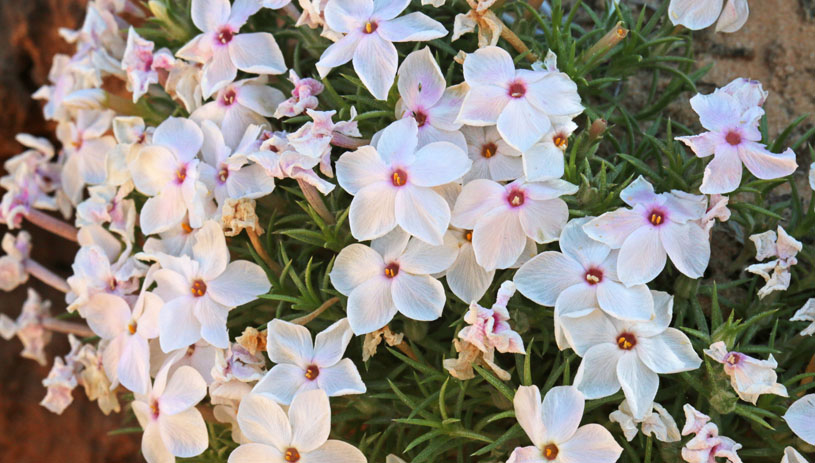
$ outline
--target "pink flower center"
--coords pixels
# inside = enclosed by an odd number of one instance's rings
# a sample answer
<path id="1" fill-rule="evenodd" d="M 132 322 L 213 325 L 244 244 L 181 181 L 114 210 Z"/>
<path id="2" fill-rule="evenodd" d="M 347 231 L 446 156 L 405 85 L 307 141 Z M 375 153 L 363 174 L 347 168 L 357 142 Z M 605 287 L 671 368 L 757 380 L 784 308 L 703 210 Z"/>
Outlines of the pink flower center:
<path id="1" fill-rule="evenodd" d="M 551 443 L 544 446 L 542 453 L 547 460 L 551 461 L 556 459 L 558 455 L 559 451 L 557 445 Z"/>
<path id="2" fill-rule="evenodd" d="M 150 405 L 150 407 L 153 419 L 157 419 L 160 413 L 159 405 L 157 400 L 151 400 Z"/>
<path id="3" fill-rule="evenodd" d="M 663 224 L 665 219 L 665 215 L 664 212 L 657 210 L 653 210 L 648 214 L 648 219 L 651 224 L 655 226 L 659 226 Z"/>
<path id="4" fill-rule="evenodd" d="M 314 365 L 309 365 L 306 369 L 305 373 L 305 377 L 309 380 L 313 380 L 317 378 L 318 377 L 320 372 L 318 366 Z"/>
<path id="5" fill-rule="evenodd" d="M 481 153 L 482 157 L 489 159 L 490 158 L 494 156 L 497 152 L 497 145 L 494 143 L 490 142 L 488 143 L 487 143 L 482 146 Z"/>
<path id="6" fill-rule="evenodd" d="M 627 332 L 623 332 L 617 336 L 616 342 L 619 348 L 623 350 L 631 350 L 636 346 L 637 342 L 636 337 L 631 333 Z"/>
<path id="7" fill-rule="evenodd" d="M 399 264 L 394 262 L 392 263 L 391 263 L 385 267 L 384 273 L 387 278 L 393 278 L 398 275 L 399 271 Z"/>
<path id="8" fill-rule="evenodd" d="M 393 171 L 391 178 L 392 184 L 397 187 L 400 187 L 405 185 L 407 181 L 408 177 L 407 173 L 401 169 L 397 169 Z"/>
<path id="9" fill-rule="evenodd" d="M 284 459 L 286 462 L 293 463 L 298 462 L 300 459 L 300 455 L 297 449 L 295 448 L 287 448 L 284 454 Z"/>
<path id="10" fill-rule="evenodd" d="M 221 44 L 225 45 L 229 43 L 233 39 L 234 33 L 230 28 L 224 27 L 218 32 L 217 37 L 217 41 Z"/>
<path id="11" fill-rule="evenodd" d="M 514 189 L 509 194 L 507 197 L 507 202 L 513 207 L 518 207 L 524 204 L 525 200 L 525 195 L 522 190 Z"/>
<path id="12" fill-rule="evenodd" d="M 526 91 L 526 86 L 523 82 L 517 81 L 510 84 L 508 91 L 509 96 L 513 98 L 521 98 L 525 95 Z"/>
<path id="13" fill-rule="evenodd" d="M 187 170 L 186 165 L 178 168 L 176 172 L 176 183 L 179 184 L 183 184 L 187 176 Z"/>
<path id="14" fill-rule="evenodd" d="M 420 111 L 413 111 L 413 116 L 417 123 L 418 127 L 422 127 L 426 124 L 427 120 L 427 115 L 424 113 Z"/>
<path id="15" fill-rule="evenodd" d="M 595 285 L 599 283 L 603 280 L 603 274 L 602 270 L 595 268 L 591 268 L 585 272 L 584 278 L 587 283 L 591 285 Z"/>
<path id="16" fill-rule="evenodd" d="M 740 144 L 742 140 L 742 138 L 740 134 L 736 132 L 732 131 L 731 131 L 726 134 L 725 139 L 727 143 L 733 146 L 736 146 Z"/>
<path id="17" fill-rule="evenodd" d="M 230 106 L 235 103 L 236 99 L 236 92 L 232 89 L 228 89 L 230 90 L 225 91 L 222 96 L 221 99 L 221 103 L 226 106 Z"/>
<path id="18" fill-rule="evenodd" d="M 227 167 L 226 166 L 222 166 L 218 174 L 218 179 L 221 184 L 224 184 L 229 176 L 229 171 Z"/>
<path id="19" fill-rule="evenodd" d="M 207 287 L 204 281 L 199 279 L 194 281 L 191 287 L 191 292 L 194 297 L 202 297 L 206 293 Z"/>
<path id="20" fill-rule="evenodd" d="M 375 22 L 367 21 L 365 25 L 363 31 L 364 33 L 369 34 L 370 34 L 376 31 L 379 25 Z"/>

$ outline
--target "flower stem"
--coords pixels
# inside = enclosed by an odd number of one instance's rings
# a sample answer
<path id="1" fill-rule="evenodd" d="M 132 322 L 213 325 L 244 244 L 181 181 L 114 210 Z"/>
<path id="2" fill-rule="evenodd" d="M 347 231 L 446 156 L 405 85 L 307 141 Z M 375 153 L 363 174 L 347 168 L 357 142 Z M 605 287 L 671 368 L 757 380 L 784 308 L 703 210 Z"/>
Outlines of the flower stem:
<path id="1" fill-rule="evenodd" d="M 356 149 L 362 146 L 370 144 L 370 140 L 362 138 L 356 138 L 350 137 L 346 135 L 338 133 L 334 133 L 332 137 L 331 144 L 338 147 L 349 149 Z"/>
<path id="2" fill-rule="evenodd" d="M 51 331 L 69 334 L 73 334 L 84 338 L 97 336 L 88 326 L 81 324 L 69 322 L 49 317 L 42 322 L 42 326 Z"/>
<path id="3" fill-rule="evenodd" d="M 65 279 L 62 278 L 30 258 L 25 261 L 25 269 L 29 274 L 46 284 L 64 293 L 69 293 L 70 288 Z"/>
<path id="4" fill-rule="evenodd" d="M 323 201 L 321 196 L 314 186 L 307 183 L 300 179 L 296 179 L 307 202 L 314 208 L 317 213 L 328 225 L 332 225 L 336 223 L 336 220 L 332 213 L 328 210 Z"/>
<path id="5" fill-rule="evenodd" d="M 339 301 L 339 297 L 332 297 L 326 301 L 316 309 L 310 313 L 304 316 L 291 320 L 291 323 L 293 323 L 301 325 L 305 325 L 316 318 L 334 304 Z"/>
<path id="6" fill-rule="evenodd" d="M 260 257 L 267 265 L 272 272 L 279 277 L 282 273 L 282 267 L 270 257 L 262 245 L 262 244 L 256 231 L 250 228 L 245 228 L 246 232 L 249 237 L 253 247 Z"/>
<path id="7" fill-rule="evenodd" d="M 78 232 L 76 228 L 65 222 L 35 209 L 31 209 L 25 216 L 29 222 L 45 230 L 62 237 L 70 241 L 77 242 L 78 240 L 77 236 Z"/>

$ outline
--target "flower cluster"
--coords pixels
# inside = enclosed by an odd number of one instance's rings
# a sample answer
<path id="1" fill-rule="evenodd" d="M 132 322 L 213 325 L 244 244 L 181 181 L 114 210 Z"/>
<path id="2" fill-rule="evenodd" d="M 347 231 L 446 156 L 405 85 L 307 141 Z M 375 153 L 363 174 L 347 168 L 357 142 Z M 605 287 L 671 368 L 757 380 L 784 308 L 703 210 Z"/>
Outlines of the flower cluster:
<path id="1" fill-rule="evenodd" d="M 143 430 L 141 452 L 149 463 L 171 463 L 177 458 L 241 462 L 329 462 L 404 461 L 478 461 L 593 463 L 651 460 L 656 444 L 663 461 L 739 463 L 743 443 L 725 436 L 746 428 L 734 420 L 748 419 L 756 435 L 777 441 L 751 454 L 804 461 L 794 446 L 815 445 L 815 396 L 811 395 L 812 343 L 787 322 L 812 322 L 802 334 L 815 331 L 811 243 L 815 209 L 801 203 L 796 180 L 796 150 L 806 138 L 783 149 L 795 125 L 771 141 L 763 108 L 769 95 L 758 82 L 742 78 L 689 100 L 705 132 L 653 117 L 664 105 L 629 111 L 622 106 L 623 79 L 653 67 L 655 84 L 669 68 L 668 97 L 694 87 L 685 56 L 673 55 L 672 25 L 736 32 L 747 19 L 747 0 L 672 1 L 644 24 L 645 8 L 630 43 L 619 45 L 629 32 L 612 13 L 582 18 L 578 6 L 566 16 L 560 2 L 357 0 L 153 0 L 146 2 L 91 0 L 81 29 L 61 31 L 77 51 L 55 57 L 48 84 L 37 92 L 59 144 L 23 133 L 16 138 L 26 150 L 6 162 L 0 220 L 12 231 L 32 224 L 77 245 L 69 275 L 62 276 L 35 261 L 31 234 L 19 229 L 2 237 L 0 288 L 8 292 L 35 279 L 63 293 L 66 314 L 32 288 L 16 320 L 0 313 L 0 336 L 21 339 L 24 356 L 47 366 L 46 346 L 55 333 L 70 333 L 71 352 L 53 360 L 42 405 L 61 414 L 79 384 L 104 412 L 131 410 Z M 682 409 L 687 419 L 681 434 L 673 417 Z M 626 21 L 632 11 L 624 5 L 612 5 Z M 750 255 L 753 243 L 759 263 L 743 268 Z M 522 429 L 533 445 L 517 447 Z M 775 426 L 787 426 L 792 433 L 767 434 Z M 705 405 L 719 425 L 694 407 Z"/>

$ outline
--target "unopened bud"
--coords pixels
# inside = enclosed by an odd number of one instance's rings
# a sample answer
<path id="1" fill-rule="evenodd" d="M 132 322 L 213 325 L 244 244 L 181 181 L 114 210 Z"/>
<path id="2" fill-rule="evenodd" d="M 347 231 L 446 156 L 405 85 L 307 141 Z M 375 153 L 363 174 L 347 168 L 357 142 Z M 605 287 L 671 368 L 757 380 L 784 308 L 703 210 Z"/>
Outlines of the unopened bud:
<path id="1" fill-rule="evenodd" d="M 589 129 L 589 142 L 591 143 L 603 135 L 603 134 L 607 128 L 607 124 L 606 120 L 602 119 L 597 119 L 593 121 Z"/>
<path id="2" fill-rule="evenodd" d="M 593 59 L 597 55 L 603 55 L 623 40 L 628 34 L 629 30 L 623 26 L 623 22 L 619 22 L 608 32 L 583 55 L 583 61 L 587 62 Z"/>

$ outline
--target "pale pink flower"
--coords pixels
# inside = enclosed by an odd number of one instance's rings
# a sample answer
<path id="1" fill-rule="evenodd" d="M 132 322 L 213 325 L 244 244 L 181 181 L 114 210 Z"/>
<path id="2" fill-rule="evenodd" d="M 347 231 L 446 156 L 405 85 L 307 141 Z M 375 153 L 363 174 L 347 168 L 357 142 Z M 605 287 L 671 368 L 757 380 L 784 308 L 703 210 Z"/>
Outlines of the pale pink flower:
<path id="1" fill-rule="evenodd" d="M 706 167 L 700 191 L 707 194 L 732 192 L 739 187 L 742 176 L 742 164 L 758 179 L 773 179 L 787 176 L 793 173 L 797 167 L 794 152 L 789 148 L 781 154 L 771 153 L 761 142 L 761 134 L 758 128 L 758 122 L 764 112 L 760 106 L 745 106 L 745 102 L 738 101 L 737 96 L 720 89 L 709 95 L 696 94 L 690 101 L 692 107 L 699 116 L 701 125 L 709 131 L 698 135 L 675 138 L 686 144 L 699 158 L 714 155 L 713 159 Z"/>
<path id="2" fill-rule="evenodd" d="M 542 400 L 537 386 L 520 386 L 514 397 L 514 407 L 517 420 L 534 445 L 526 447 L 519 447 L 514 450 L 506 463 L 557 462 L 573 462 L 612 463 L 618 460 L 623 450 L 616 442 L 610 432 L 601 425 L 592 423 L 580 426 L 585 406 L 585 396 L 573 386 L 560 386 L 551 388 Z"/>
<path id="3" fill-rule="evenodd" d="M 815 394 L 808 394 L 795 401 L 788 409 L 783 417 L 793 432 L 804 441 L 811 445 L 815 445 Z"/>
<path id="4" fill-rule="evenodd" d="M 137 213 L 134 199 L 126 199 L 133 190 L 132 181 L 119 187 L 103 185 L 88 188 L 90 196 L 76 207 L 76 226 L 81 227 L 109 224 L 109 230 L 119 235 L 127 243 L 133 243 L 135 239 L 134 231 Z"/>
<path id="5" fill-rule="evenodd" d="M 350 120 L 334 123 L 332 119 L 336 111 L 316 111 L 308 108 L 306 112 L 313 120 L 304 124 L 295 132 L 287 135 L 290 146 L 298 153 L 319 160 L 321 172 L 326 176 L 333 177 L 333 170 L 331 166 L 331 144 L 335 137 L 359 137 L 358 123 L 353 120 L 356 116 L 356 110 L 352 108 L 350 116 Z"/>
<path id="6" fill-rule="evenodd" d="M 621 198 L 631 209 L 622 208 L 606 213 L 584 225 L 584 230 L 589 237 L 620 251 L 617 262 L 617 275 L 620 280 L 628 286 L 650 282 L 662 271 L 669 256 L 677 270 L 691 278 L 700 278 L 707 267 L 710 256 L 710 245 L 707 234 L 698 222 L 704 215 L 706 207 L 705 197 L 673 192 L 656 194 L 651 184 L 640 176 L 620 193 Z"/>
<path id="7" fill-rule="evenodd" d="M 39 404 L 53 413 L 60 415 L 73 401 L 72 391 L 78 384 L 74 369 L 73 364 L 66 364 L 62 358 L 57 357 L 48 375 L 42 382 L 43 386 L 47 388 L 46 395 Z"/>
<path id="8" fill-rule="evenodd" d="M 262 166 L 267 176 L 279 179 L 292 178 L 303 181 L 313 186 L 323 194 L 327 194 L 334 189 L 335 185 L 323 179 L 316 174 L 313 169 L 320 163 L 320 159 L 300 153 L 289 143 L 288 135 L 284 132 L 264 132 L 261 138 L 265 138 L 258 151 L 248 156 L 250 160 Z"/>
<path id="9" fill-rule="evenodd" d="M 207 195 L 206 187 L 199 179 L 198 165 L 199 161 L 196 157 L 203 144 L 203 133 L 195 123 L 187 119 L 171 117 L 160 124 L 154 132 L 152 144 L 141 149 L 137 158 L 129 165 L 136 189 L 149 197 L 140 211 L 140 219 L 139 224 L 142 232 L 146 235 L 164 232 L 181 223 L 186 213 L 189 213 L 189 223 L 194 228 L 200 227 L 205 217 L 205 199 Z"/>
<path id="10" fill-rule="evenodd" d="M 591 400 L 611 395 L 622 389 L 634 417 L 640 419 L 650 412 L 659 386 L 659 375 L 695 370 L 702 362 L 694 350 L 689 338 L 680 330 L 670 327 L 673 305 L 673 297 L 663 292 L 653 290 L 655 317 L 646 321 L 623 321 L 615 319 L 598 310 L 580 318 L 562 317 L 561 322 L 569 343 L 582 359 L 573 383 Z"/>
<path id="11" fill-rule="evenodd" d="M 159 314 L 159 337 L 162 350 L 166 352 L 187 347 L 202 338 L 216 347 L 225 348 L 229 346 L 226 319 L 231 309 L 256 299 L 258 295 L 266 293 L 271 286 L 263 269 L 256 264 L 243 260 L 231 262 L 223 231 L 215 221 L 208 221 L 196 233 L 191 258 L 187 256 L 178 257 L 166 255 L 158 257 L 162 268 L 154 274 L 158 285 L 156 292 L 165 302 Z"/>
<path id="12" fill-rule="evenodd" d="M 514 353 L 525 354 L 523 340 L 519 334 L 512 329 L 508 322 L 510 317 L 506 304 L 515 292 L 515 285 L 510 281 L 505 281 L 500 286 L 495 303 L 489 309 L 482 307 L 475 301 L 470 304 L 469 310 L 464 317 L 464 321 L 469 324 L 458 333 L 459 338 L 475 346 L 485 354 L 494 350 L 503 353 Z"/>
<path id="13" fill-rule="evenodd" d="M 249 17 L 257 12 L 261 5 L 255 0 L 237 0 L 232 6 L 228 0 L 193 0 L 191 6 L 191 18 L 196 27 L 203 31 L 180 49 L 176 55 L 182 58 L 204 64 L 201 86 L 204 98 L 208 98 L 214 93 L 236 79 L 238 70 L 255 74 L 281 74 L 287 70 L 280 48 L 270 32 L 238 33 Z"/>
<path id="14" fill-rule="evenodd" d="M 294 399 L 286 412 L 272 399 L 261 394 L 251 394 L 242 401 L 238 410 L 237 419 L 244 436 L 251 443 L 246 443 L 233 450 L 228 458 L 228 463 L 251 463 L 263 461 L 274 462 L 298 462 L 366 463 L 366 458 L 358 449 L 347 443 L 338 440 L 328 439 L 331 429 L 331 411 L 328 397 L 323 390 L 312 390 L 301 393 Z"/>
<path id="15" fill-rule="evenodd" d="M 464 176 L 463 181 L 467 183 L 476 179 L 488 179 L 496 181 L 513 181 L 523 176 L 523 164 L 521 153 L 504 141 L 497 129 L 493 126 L 476 127 L 472 126 L 465 126 L 461 128 L 467 142 L 468 155 L 472 161 L 472 166 L 469 172 Z"/>
<path id="16" fill-rule="evenodd" d="M 709 195 L 707 210 L 705 214 L 701 219 L 700 224 L 710 237 L 712 227 L 715 225 L 716 219 L 720 222 L 724 222 L 728 221 L 731 215 L 731 211 L 727 206 L 729 201 L 729 197 L 716 194 Z"/>
<path id="17" fill-rule="evenodd" d="M 122 60 L 121 67 L 127 74 L 127 84 L 133 95 L 133 103 L 137 102 L 141 96 L 147 92 L 149 85 L 159 83 L 159 70 L 169 71 L 174 65 L 175 59 L 170 51 L 164 47 L 154 52 L 154 43 L 143 38 L 131 26 L 128 31 L 127 43 Z"/>
<path id="18" fill-rule="evenodd" d="M 720 341 L 710 345 L 709 349 L 704 350 L 705 354 L 717 362 L 724 365 L 724 371 L 730 377 L 732 386 L 741 399 L 755 404 L 761 394 L 771 394 L 788 397 L 787 391 L 784 385 L 777 382 L 777 375 L 775 371 L 778 365 L 771 353 L 768 359 L 763 361 L 738 352 L 728 350 L 724 342 Z"/>
<path id="19" fill-rule="evenodd" d="M 257 164 L 249 163 L 248 154 L 254 151 L 253 147 L 261 131 L 261 127 L 252 125 L 247 128 L 241 140 L 234 149 L 226 144 L 220 128 L 213 122 L 205 119 L 201 124 L 204 140 L 202 147 L 202 157 L 204 162 L 199 165 L 201 180 L 209 187 L 209 191 L 213 192 L 219 207 L 223 206 L 227 199 L 259 198 L 268 194 L 275 188 L 274 179 L 266 175 L 263 167 Z"/>
<path id="20" fill-rule="evenodd" d="M 316 335 L 312 344 L 310 332 L 303 326 L 277 319 L 270 321 L 267 328 L 267 352 L 270 360 L 276 364 L 255 386 L 251 392 L 268 396 L 283 405 L 289 405 L 298 394 L 315 389 L 322 389 L 330 397 L 366 393 L 366 387 L 355 364 L 350 359 L 342 357 L 353 335 L 348 319 L 343 318 Z"/>
<path id="21" fill-rule="evenodd" d="M 446 300 L 442 284 L 431 276 L 448 268 L 455 258 L 455 253 L 447 246 L 432 246 L 418 239 L 409 239 L 409 235 L 398 229 L 371 242 L 371 247 L 360 244 L 353 244 L 343 249 L 336 258 L 330 277 L 332 284 L 339 292 L 348 296 L 347 313 L 352 331 L 358 335 L 369 333 L 382 328 L 399 312 L 411 319 L 423 321 L 436 320 L 441 314 Z"/>
<path id="22" fill-rule="evenodd" d="M 762 260 L 772 257 L 778 258 L 767 262 L 750 265 L 745 269 L 749 272 L 760 276 L 767 282 L 758 292 L 759 298 L 763 298 L 775 291 L 784 291 L 788 289 L 791 281 L 790 268 L 798 263 L 796 256 L 802 248 L 802 243 L 791 236 L 779 225 L 776 231 L 771 230 L 750 236 L 750 240 L 754 242 L 756 249 L 756 260 Z"/>
<path id="23" fill-rule="evenodd" d="M 264 376 L 265 360 L 259 351 L 253 355 L 243 347 L 238 344 L 233 344 L 225 350 L 217 350 L 215 362 L 211 372 L 212 380 L 209 386 L 209 393 L 212 405 L 225 405 L 234 406 L 233 410 L 236 411 L 238 405 L 243 398 L 251 392 L 252 387 L 249 383 L 260 380 Z"/>
<path id="24" fill-rule="evenodd" d="M 414 118 L 405 118 L 396 121 L 383 130 L 376 147 L 364 146 L 353 152 L 343 154 L 336 164 L 338 181 L 342 188 L 353 195 L 349 217 L 352 234 L 357 240 L 367 240 L 381 237 L 398 226 L 427 243 L 440 245 L 450 221 L 450 210 L 447 201 L 432 188 L 452 182 L 462 177 L 471 166 L 471 162 L 461 148 L 449 142 L 435 142 L 418 149 L 418 126 Z"/>
<path id="25" fill-rule="evenodd" d="M 142 454 L 148 463 L 170 463 L 175 461 L 175 457 L 191 457 L 201 454 L 208 446 L 208 434 L 206 424 L 200 412 L 195 407 L 207 394 L 206 383 L 192 367 L 182 366 L 169 375 L 171 362 L 167 362 L 159 371 L 152 385 L 146 394 L 138 394 L 131 406 L 144 432 L 141 445 Z"/>
<path id="26" fill-rule="evenodd" d="M 583 111 L 576 85 L 566 74 L 560 72 L 517 70 L 509 53 L 501 48 L 489 46 L 468 54 L 463 64 L 465 81 L 469 86 L 469 90 L 463 101 L 458 121 L 465 124 L 478 126 L 495 125 L 505 141 L 523 153 L 541 139 L 553 126 L 552 117 L 574 117 Z"/>
<path id="27" fill-rule="evenodd" d="M 114 138 L 106 134 L 110 128 L 114 112 L 110 110 L 101 111 L 89 110 L 79 110 L 76 122 L 64 122 L 57 127 L 57 136 L 63 145 L 64 156 L 66 157 L 61 179 L 63 188 L 74 205 L 81 200 L 83 186 L 87 184 L 99 184 L 105 181 L 106 169 L 106 156 L 116 143 Z"/>
<path id="28" fill-rule="evenodd" d="M 706 0 L 702 1 L 694 0 L 671 0 L 669 7 L 669 16 L 673 24 L 684 26 L 692 30 L 699 30 L 709 27 L 718 19 L 715 31 L 720 32 L 731 33 L 739 30 L 747 22 L 749 11 L 747 0 L 725 0 Z"/>
<path id="29" fill-rule="evenodd" d="M 28 149 L 23 152 L 6 160 L 3 165 L 7 174 L 0 179 L 0 187 L 11 190 L 17 187 L 18 181 L 23 177 L 32 177 L 37 185 L 43 193 L 52 193 L 60 187 L 60 180 L 61 166 L 57 163 L 52 161 L 55 153 L 53 145 L 47 139 L 33 136 L 25 133 L 15 135 L 15 140 Z"/>
<path id="30" fill-rule="evenodd" d="M 46 102 L 43 108 L 43 114 L 46 120 L 62 121 L 68 119 L 72 112 L 64 103 L 66 98 L 76 91 L 93 87 L 101 84 L 93 73 L 78 64 L 82 57 L 72 57 L 62 54 L 58 54 L 54 56 L 48 76 L 48 80 L 53 85 L 45 85 L 41 87 L 32 95 L 32 99 L 45 100 Z"/>
<path id="31" fill-rule="evenodd" d="M 50 341 L 52 336 L 51 332 L 43 325 L 43 321 L 50 316 L 51 301 L 43 300 L 33 288 L 27 288 L 27 298 L 17 319 L 13 320 L 4 314 L 0 314 L 0 334 L 4 339 L 9 340 L 14 336 L 18 337 L 23 345 L 21 356 L 36 361 L 44 367 L 47 363 L 45 348 Z"/>
<path id="32" fill-rule="evenodd" d="M 463 124 L 456 121 L 464 95 L 468 89 L 465 83 L 447 88 L 445 79 L 439 66 L 428 47 L 408 54 L 399 68 L 397 86 L 401 97 L 396 106 L 396 117 L 411 117 L 416 120 L 418 127 L 419 147 L 437 141 L 448 141 L 463 148 L 467 146 L 464 136 L 459 130 Z"/>
<path id="33" fill-rule="evenodd" d="M 293 117 L 303 113 L 308 109 L 316 109 L 319 102 L 317 97 L 324 89 L 323 84 L 316 80 L 311 78 L 300 78 L 293 69 L 289 71 L 288 79 L 294 86 L 290 98 L 280 103 L 275 111 L 273 117 L 277 118 L 286 117 Z"/>
<path id="34" fill-rule="evenodd" d="M 331 0 L 325 7 L 324 15 L 326 24 L 334 31 L 345 35 L 325 50 L 316 65 L 321 77 L 325 77 L 331 69 L 353 60 L 353 67 L 361 81 L 377 100 L 385 100 L 392 85 L 396 74 L 398 62 L 398 54 L 393 42 L 404 42 L 427 41 L 445 36 L 447 32 L 442 24 L 419 12 L 414 12 L 397 18 L 409 4 L 409 0 Z"/>
<path id="35" fill-rule="evenodd" d="M 15 236 L 8 232 L 3 236 L 2 243 L 2 249 L 7 253 L 0 258 L 0 290 L 8 292 L 27 282 L 29 277 L 26 267 L 26 262 L 29 258 L 31 249 L 31 238 L 29 233 L 25 231 L 21 231 Z"/>
<path id="36" fill-rule="evenodd" d="M 579 317 L 587 314 L 597 308 L 620 320 L 646 321 L 654 316 L 654 305 L 651 293 L 645 284 L 626 286 L 618 279 L 617 270 L 618 251 L 588 237 L 582 228 L 592 217 L 571 220 L 564 228 L 558 241 L 562 252 L 545 251 L 523 264 L 514 277 L 514 281 L 521 293 L 536 303 L 555 308 L 555 335 L 559 348 L 564 349 L 569 345 L 562 331 L 561 317 Z"/>
<path id="37" fill-rule="evenodd" d="M 530 182 L 520 179 L 506 185 L 485 179 L 476 179 L 465 185 L 456 201 L 451 222 L 453 226 L 472 231 L 472 243 L 478 264 L 488 270 L 508 268 L 514 264 L 522 254 L 528 238 L 540 244 L 556 241 L 568 218 L 568 206 L 559 196 L 576 193 L 577 187 L 563 180 L 555 179 L 542 182 Z"/>
<path id="38" fill-rule="evenodd" d="M 253 125 L 268 127 L 269 123 L 266 118 L 273 115 L 278 105 L 285 98 L 282 92 L 266 84 L 267 77 L 241 80 L 227 85 L 218 91 L 214 101 L 205 104 L 192 113 L 190 118 L 201 126 L 204 120 L 209 120 L 215 123 L 221 128 L 227 145 L 235 149 L 249 127 Z"/>
<path id="39" fill-rule="evenodd" d="M 718 458 L 724 458 L 729 463 L 743 463 L 736 452 L 743 446 L 728 437 L 719 435 L 718 425 L 709 422 L 709 417 L 698 411 L 689 404 L 685 404 L 684 409 L 686 417 L 686 422 L 681 435 L 697 434 L 680 450 L 683 460 L 689 463 L 716 463 Z"/>

